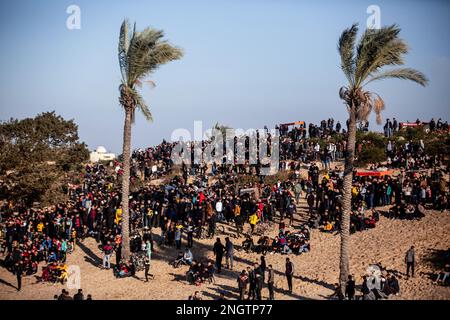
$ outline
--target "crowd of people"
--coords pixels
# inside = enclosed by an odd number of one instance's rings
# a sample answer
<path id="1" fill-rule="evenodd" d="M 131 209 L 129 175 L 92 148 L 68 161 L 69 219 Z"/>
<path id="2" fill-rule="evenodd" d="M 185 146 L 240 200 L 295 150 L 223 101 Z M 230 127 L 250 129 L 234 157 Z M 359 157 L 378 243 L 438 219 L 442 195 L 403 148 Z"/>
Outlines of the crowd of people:
<path id="1" fill-rule="evenodd" d="M 132 189 L 129 202 L 131 242 L 131 260 L 123 261 L 121 250 L 122 209 L 120 199 L 120 180 L 123 173 L 118 162 L 113 165 L 114 170 L 103 164 L 89 164 L 85 166 L 79 184 L 70 185 L 68 192 L 69 201 L 46 208 L 37 208 L 8 203 L 1 208 L 2 250 L 6 254 L 3 265 L 18 276 L 36 274 L 40 263 L 44 264 L 40 278 L 44 281 L 67 281 L 67 256 L 87 237 L 94 238 L 103 254 L 102 268 L 111 269 L 111 257 L 115 254 L 114 274 L 118 277 L 131 276 L 142 267 L 147 281 L 155 243 L 179 253 L 174 265 L 188 264 L 187 279 L 195 285 L 205 281 L 214 282 L 214 273 L 220 273 L 224 254 L 229 268 L 233 269 L 233 251 L 229 237 L 224 245 L 218 242 L 214 245 L 215 265 L 210 261 L 199 262 L 194 259 L 191 250 L 194 246 L 194 239 L 212 238 L 219 234 L 218 224 L 225 224 L 239 237 L 245 236 L 241 249 L 262 254 L 302 254 L 310 251 L 310 229 L 320 229 L 324 232 L 339 232 L 342 211 L 343 173 L 337 168 L 332 169 L 332 162 L 344 158 L 346 130 L 329 118 L 318 125 L 280 126 L 280 165 L 283 170 L 291 170 L 292 174 L 287 178 L 274 183 L 254 182 L 243 183 L 240 178 L 244 175 L 258 174 L 260 165 L 215 163 L 211 167 L 194 164 L 189 166 L 184 163 L 174 177 L 159 185 L 146 184 L 142 187 Z M 423 141 L 400 144 L 389 141 L 386 147 L 387 168 L 401 168 L 399 176 L 387 175 L 380 177 L 362 177 L 354 175 L 352 195 L 351 233 L 376 227 L 382 207 L 391 206 L 386 215 L 391 218 L 420 218 L 423 214 L 422 206 L 440 210 L 448 208 L 447 182 L 443 176 L 444 156 L 431 156 L 425 153 Z M 165 177 L 174 172 L 171 153 L 175 144 L 164 141 L 156 147 L 135 150 L 132 154 L 131 182 Z M 249 279 L 251 297 L 260 297 L 258 277 L 265 279 L 265 266 L 258 265 L 252 270 L 245 270 L 241 273 Z M 307 202 L 308 210 L 307 223 L 296 221 L 297 206 L 303 198 Z M 263 226 L 268 226 L 265 231 L 276 230 L 275 223 L 278 227 L 275 237 L 260 231 Z M 302 176 L 299 172 L 304 166 L 308 169 L 307 176 Z M 321 147 L 319 140 L 327 140 L 325 149 Z M 387 125 L 388 137 L 392 136 L 388 120 Z M 398 130 L 394 120 L 392 131 Z M 288 230 L 295 225 L 296 231 Z M 435 128 L 446 126 L 442 123 Z M 183 245 L 186 252 L 180 251 Z"/>

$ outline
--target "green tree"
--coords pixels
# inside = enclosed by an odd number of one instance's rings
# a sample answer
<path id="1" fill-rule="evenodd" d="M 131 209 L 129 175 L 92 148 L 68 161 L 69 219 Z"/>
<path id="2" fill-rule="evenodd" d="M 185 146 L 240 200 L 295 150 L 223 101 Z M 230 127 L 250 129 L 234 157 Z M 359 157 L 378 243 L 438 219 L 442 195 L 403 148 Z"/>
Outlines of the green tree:
<path id="1" fill-rule="evenodd" d="M 428 83 L 425 75 L 416 70 L 408 68 L 396 68 L 385 70 L 385 66 L 396 66 L 404 64 L 403 56 L 409 52 L 406 42 L 399 37 L 400 29 L 396 24 L 378 29 L 367 29 L 356 45 L 356 38 L 359 27 L 355 24 L 342 32 L 338 44 L 338 49 L 341 60 L 341 67 L 348 81 L 348 85 L 340 89 L 339 94 L 347 108 L 349 115 L 348 137 L 344 173 L 344 183 L 343 210 L 341 226 L 340 270 L 339 281 L 342 291 L 344 291 L 349 272 L 349 233 L 350 225 L 352 176 L 354 163 L 356 134 L 356 123 L 367 120 L 373 110 L 376 114 L 377 122 L 381 124 L 381 112 L 386 105 L 378 94 L 366 90 L 365 86 L 374 81 L 392 78 L 410 80 L 424 86 Z"/>
<path id="2" fill-rule="evenodd" d="M 122 220 L 122 254 L 124 259 L 128 259 L 130 254 L 129 231 L 129 200 L 130 178 L 130 159 L 131 137 L 131 126 L 134 121 L 136 108 L 140 110 L 148 121 L 152 121 L 152 115 L 148 107 L 143 98 L 138 91 L 136 87 L 142 87 L 145 78 L 152 73 L 161 65 L 174 60 L 182 58 L 182 50 L 173 46 L 163 39 L 164 35 L 163 31 L 151 28 L 147 28 L 140 32 L 136 31 L 136 24 L 130 33 L 128 20 L 124 20 L 121 26 L 118 47 L 118 54 L 120 69 L 122 77 L 122 82 L 119 88 L 120 94 L 119 101 L 124 109 L 125 113 L 123 137 L 123 170 L 121 200 L 123 213 Z"/>
<path id="3" fill-rule="evenodd" d="M 1 194 L 0 198 L 16 202 L 28 204 L 37 201 L 48 203 L 61 198 L 61 187 L 62 179 L 69 173 L 78 169 L 82 162 L 88 159 L 89 153 L 84 143 L 79 142 L 77 125 L 71 120 L 66 120 L 52 112 L 44 112 L 33 118 L 28 118 L 20 120 L 14 119 L 0 123 L 0 164 Z"/>

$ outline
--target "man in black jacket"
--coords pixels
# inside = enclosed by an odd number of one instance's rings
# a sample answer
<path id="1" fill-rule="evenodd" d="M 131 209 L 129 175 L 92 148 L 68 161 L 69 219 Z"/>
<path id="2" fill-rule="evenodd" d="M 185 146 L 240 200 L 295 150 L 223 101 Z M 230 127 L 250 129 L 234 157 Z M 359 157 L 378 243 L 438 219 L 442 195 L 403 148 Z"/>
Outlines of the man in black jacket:
<path id="1" fill-rule="evenodd" d="M 15 264 L 15 270 L 14 270 L 16 274 L 17 280 L 17 291 L 21 291 L 22 282 L 22 278 L 23 268 L 22 263 L 23 262 L 19 261 Z"/>
<path id="2" fill-rule="evenodd" d="M 294 265 L 290 260 L 289 258 L 286 258 L 285 273 L 287 280 L 288 284 L 289 292 L 291 295 L 293 290 L 293 285 L 292 280 L 294 272 Z"/>
<path id="3" fill-rule="evenodd" d="M 353 275 L 349 275 L 348 277 L 348 281 L 347 281 L 345 293 L 349 300 L 353 300 L 354 299 L 355 291 L 355 282 L 352 276 Z"/>
<path id="4" fill-rule="evenodd" d="M 258 263 L 255 263 L 254 267 L 255 281 L 255 285 L 256 299 L 258 300 L 262 300 L 262 295 L 261 293 L 263 285 L 263 277 L 261 268 Z"/>
<path id="5" fill-rule="evenodd" d="M 250 299 L 254 300 L 256 295 L 256 276 L 254 268 L 253 270 L 249 267 L 247 267 L 247 271 L 249 278 L 249 290 L 247 300 L 251 300 Z"/>
<path id="6" fill-rule="evenodd" d="M 225 249 L 224 245 L 221 243 L 220 238 L 217 238 L 213 248 L 213 251 L 216 258 L 216 262 L 217 272 L 220 273 L 221 273 L 222 266 L 222 262 L 223 256 Z"/>
<path id="7" fill-rule="evenodd" d="M 269 265 L 267 270 L 268 272 L 268 282 L 269 296 L 269 300 L 274 300 L 274 271 L 272 265 Z"/>

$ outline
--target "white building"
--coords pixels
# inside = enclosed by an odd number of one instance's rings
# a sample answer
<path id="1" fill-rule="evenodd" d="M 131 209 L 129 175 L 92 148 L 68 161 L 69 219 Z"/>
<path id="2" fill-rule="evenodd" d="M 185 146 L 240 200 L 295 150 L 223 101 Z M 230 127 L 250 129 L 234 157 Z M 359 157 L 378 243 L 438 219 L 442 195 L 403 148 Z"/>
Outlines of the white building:
<path id="1" fill-rule="evenodd" d="M 107 152 L 106 148 L 102 146 L 98 146 L 96 150 L 90 153 L 90 160 L 91 162 L 106 161 L 110 161 L 115 159 L 116 157 L 117 156 L 113 153 L 107 153 Z"/>

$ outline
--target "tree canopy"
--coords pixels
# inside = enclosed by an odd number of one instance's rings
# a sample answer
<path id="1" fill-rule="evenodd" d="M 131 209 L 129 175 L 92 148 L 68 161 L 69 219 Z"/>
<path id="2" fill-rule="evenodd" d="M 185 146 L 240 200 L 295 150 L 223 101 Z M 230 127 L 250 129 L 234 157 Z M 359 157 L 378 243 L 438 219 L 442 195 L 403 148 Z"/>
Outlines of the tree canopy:
<path id="1" fill-rule="evenodd" d="M 58 198 L 58 192 L 62 192 L 61 179 L 80 166 L 81 162 L 88 159 L 89 154 L 85 144 L 79 142 L 78 127 L 73 120 L 66 120 L 53 112 L 44 112 L 33 118 L 26 118 L 21 120 L 13 119 L 0 123 L 0 199 L 26 203 L 37 201 L 49 202 L 53 198 Z"/>

